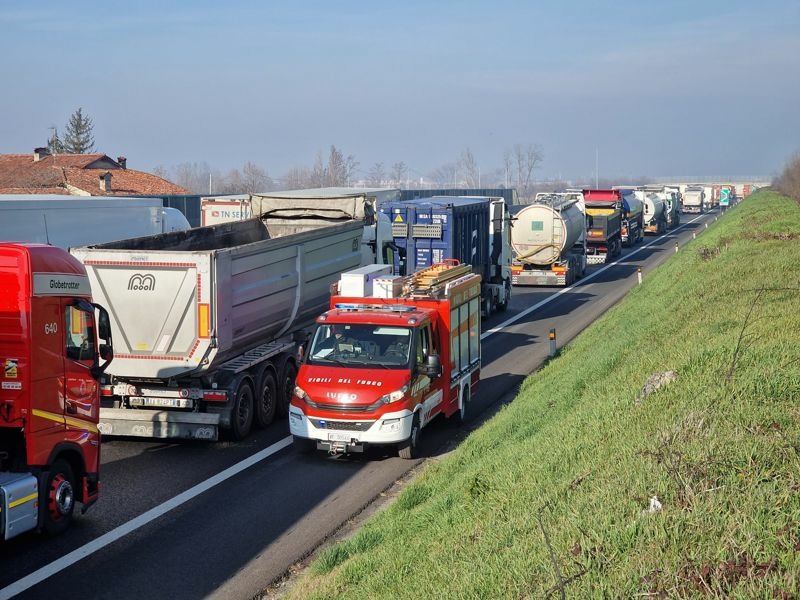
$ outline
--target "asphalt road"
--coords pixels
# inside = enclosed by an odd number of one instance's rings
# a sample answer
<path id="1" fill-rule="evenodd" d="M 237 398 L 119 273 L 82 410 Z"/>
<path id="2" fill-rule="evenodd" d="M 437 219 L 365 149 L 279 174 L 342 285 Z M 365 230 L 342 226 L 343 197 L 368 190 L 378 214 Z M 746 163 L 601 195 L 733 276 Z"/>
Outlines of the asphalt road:
<path id="1" fill-rule="evenodd" d="M 63 597 L 112 598 L 251 598 L 289 569 L 421 461 L 405 461 L 388 452 L 373 451 L 365 456 L 330 458 L 321 453 L 304 457 L 287 445 L 288 423 L 282 420 L 238 443 L 170 443 L 114 439 L 103 443 L 102 498 L 86 515 L 78 516 L 70 530 L 56 539 L 33 533 L 0 544 L 0 599 L 18 594 L 22 598 Z M 643 276 L 674 254 L 676 240 L 680 246 L 704 230 L 704 222 L 715 220 L 716 212 L 698 217 L 684 214 L 680 229 L 626 250 L 614 265 L 591 267 L 586 277 L 566 291 L 555 288 L 515 288 L 509 309 L 483 322 L 482 379 L 475 401 L 483 415 L 547 358 L 549 329 L 556 328 L 560 347 L 620 300 L 637 281 L 637 266 L 642 268 Z M 439 456 L 469 432 L 439 418 L 422 432 L 422 449 L 425 457 Z"/>

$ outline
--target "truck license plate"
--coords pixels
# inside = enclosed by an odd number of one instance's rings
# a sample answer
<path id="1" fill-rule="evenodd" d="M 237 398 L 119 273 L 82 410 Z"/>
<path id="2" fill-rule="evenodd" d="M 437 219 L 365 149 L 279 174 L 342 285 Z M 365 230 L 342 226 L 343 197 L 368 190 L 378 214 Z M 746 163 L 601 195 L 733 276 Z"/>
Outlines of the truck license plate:
<path id="1" fill-rule="evenodd" d="M 353 439 L 357 439 L 357 435 L 351 433 L 341 432 L 328 433 L 328 440 L 331 441 L 345 442 L 349 442 Z"/>
<path id="2" fill-rule="evenodd" d="M 167 398 L 131 398 L 130 401 L 131 405 L 136 406 L 158 407 L 173 408 L 186 408 L 192 406 L 192 401 L 187 399 Z"/>

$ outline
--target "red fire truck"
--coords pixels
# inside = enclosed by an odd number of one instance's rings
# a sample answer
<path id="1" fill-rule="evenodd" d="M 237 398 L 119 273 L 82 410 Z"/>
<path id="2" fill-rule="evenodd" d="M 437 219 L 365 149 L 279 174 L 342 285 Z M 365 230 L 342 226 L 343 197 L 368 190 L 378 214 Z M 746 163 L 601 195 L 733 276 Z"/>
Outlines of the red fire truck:
<path id="1" fill-rule="evenodd" d="M 99 378 L 113 357 L 108 313 L 101 307 L 92 303 L 89 281 L 81 263 L 64 250 L 48 245 L 5 243 L 0 243 L 0 416 L 0 531 L 6 540 L 31 529 L 41 529 L 52 534 L 59 533 L 70 525 L 76 501 L 83 504 L 83 512 L 97 500 L 99 490 L 100 436 L 97 427 L 99 411 Z"/>
<path id="2" fill-rule="evenodd" d="M 419 271 L 411 276 L 377 278 L 365 286 L 363 295 L 332 295 L 330 310 L 318 318 L 315 332 L 296 379 L 296 386 L 289 413 L 290 429 L 297 447 L 306 453 L 321 448 L 333 454 L 362 452 L 370 445 L 395 445 L 403 458 L 416 458 L 420 431 L 439 414 L 466 420 L 480 375 L 480 276 L 472 273 L 470 266 L 451 261 Z"/>

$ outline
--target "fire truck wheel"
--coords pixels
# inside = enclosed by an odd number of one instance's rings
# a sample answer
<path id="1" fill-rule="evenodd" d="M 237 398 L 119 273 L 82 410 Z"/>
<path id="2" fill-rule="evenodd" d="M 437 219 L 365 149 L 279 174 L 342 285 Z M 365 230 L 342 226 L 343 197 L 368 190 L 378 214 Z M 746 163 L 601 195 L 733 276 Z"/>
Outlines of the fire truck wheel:
<path id="1" fill-rule="evenodd" d="M 408 460 L 417 458 L 419 456 L 418 443 L 421 429 L 420 427 L 419 412 L 416 412 L 413 417 L 410 437 L 398 447 L 398 451 L 399 457 Z"/>
<path id="2" fill-rule="evenodd" d="M 75 503 L 75 492 L 73 471 L 68 462 L 58 458 L 52 466 L 47 478 L 44 492 L 45 496 L 44 503 L 44 530 L 51 535 L 56 535 L 61 533 L 69 527 L 72 519 Z"/>
<path id="3" fill-rule="evenodd" d="M 282 373 L 282 385 L 278 395 L 277 412 L 275 413 L 279 416 L 287 416 L 291 400 L 294 392 L 297 370 L 292 362 L 287 361 L 284 366 Z"/>
<path id="4" fill-rule="evenodd" d="M 257 426 L 264 428 L 271 424 L 275 415 L 278 398 L 278 393 L 277 386 L 274 374 L 270 368 L 267 368 L 261 373 L 259 391 L 256 398 L 256 406 L 255 417 Z"/>
<path id="5" fill-rule="evenodd" d="M 234 440 L 239 441 L 245 438 L 250 432 L 253 423 L 254 403 L 254 394 L 249 380 L 245 378 L 239 383 L 234 400 L 231 417 L 231 429 L 230 433 Z"/>

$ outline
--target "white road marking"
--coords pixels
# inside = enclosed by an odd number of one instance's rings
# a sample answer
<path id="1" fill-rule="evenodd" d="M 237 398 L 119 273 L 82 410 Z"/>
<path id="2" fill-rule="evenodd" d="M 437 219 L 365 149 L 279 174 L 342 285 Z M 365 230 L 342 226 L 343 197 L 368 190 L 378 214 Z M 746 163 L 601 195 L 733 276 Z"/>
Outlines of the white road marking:
<path id="1" fill-rule="evenodd" d="M 28 589 L 125 536 L 184 504 L 208 490 L 292 444 L 292 437 L 288 436 L 183 492 L 110 531 L 0 590 L 0 600 L 5 600 Z"/>
<path id="2" fill-rule="evenodd" d="M 210 489 L 285 448 L 292 444 L 292 436 L 288 436 L 279 441 L 153 508 L 56 560 L 5 587 L 0 590 L 0 600 L 6 600 L 29 589 L 74 564 L 177 508 Z M 561 290 L 488 330 L 481 335 L 482 340 L 501 330 L 574 288 L 576 284 Z M 703 214 L 692 220 L 638 248 L 617 260 L 581 279 L 580 283 L 590 280 L 624 260 L 628 259 L 659 241 L 669 237 L 687 225 L 701 219 Z"/>
<path id="3" fill-rule="evenodd" d="M 704 215 L 699 216 L 681 225 L 667 233 L 655 238 L 650 242 L 636 249 L 621 257 L 614 262 L 606 265 L 600 269 L 584 277 L 577 283 L 560 290 L 552 295 L 516 314 L 505 321 L 481 334 L 481 341 L 500 331 L 536 310 L 551 302 L 561 295 L 570 291 L 578 285 L 590 280 L 596 277 L 608 269 L 619 264 L 622 260 L 626 261 L 641 251 L 651 246 L 661 240 L 671 236 L 684 227 L 702 218 Z"/>

